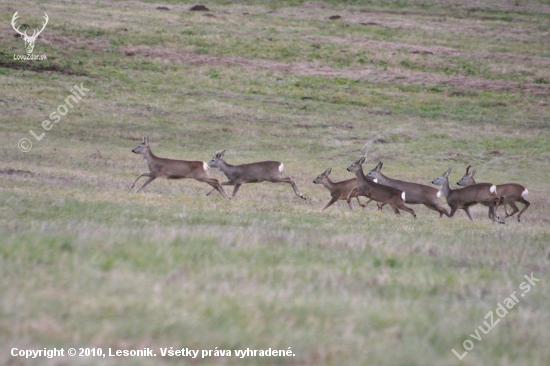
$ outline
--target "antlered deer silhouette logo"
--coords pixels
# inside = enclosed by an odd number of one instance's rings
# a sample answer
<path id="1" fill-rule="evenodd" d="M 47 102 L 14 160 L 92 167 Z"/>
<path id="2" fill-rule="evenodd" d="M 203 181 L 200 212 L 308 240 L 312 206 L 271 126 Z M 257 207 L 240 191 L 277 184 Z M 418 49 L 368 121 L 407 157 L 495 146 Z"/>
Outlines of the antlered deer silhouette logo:
<path id="1" fill-rule="evenodd" d="M 32 36 L 27 35 L 26 30 L 23 32 L 19 31 L 19 26 L 16 27 L 16 20 L 19 18 L 18 11 L 16 11 L 12 19 L 11 23 L 13 28 L 16 32 L 20 34 L 25 43 L 26 52 L 30 55 L 33 51 L 36 41 L 38 37 L 42 32 L 45 28 L 47 24 L 49 19 L 47 14 L 45 13 L 43 25 L 41 30 L 34 30 Z"/>

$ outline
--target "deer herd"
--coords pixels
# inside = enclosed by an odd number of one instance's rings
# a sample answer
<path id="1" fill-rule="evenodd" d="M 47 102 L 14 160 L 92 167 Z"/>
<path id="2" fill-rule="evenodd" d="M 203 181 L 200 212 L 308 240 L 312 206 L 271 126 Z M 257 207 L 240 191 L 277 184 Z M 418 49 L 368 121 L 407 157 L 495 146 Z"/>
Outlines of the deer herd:
<path id="1" fill-rule="evenodd" d="M 469 208 L 477 204 L 481 204 L 488 207 L 488 217 L 495 223 L 505 223 L 497 215 L 497 207 L 503 206 L 507 218 L 519 212 L 517 218 L 519 223 L 522 215 L 530 204 L 525 198 L 529 191 L 520 184 L 512 183 L 497 185 L 489 183 L 476 183 L 473 177 L 476 170 L 470 172 L 471 164 L 466 169 L 466 173 L 457 184 L 465 187 L 451 190 L 448 179 L 452 169 L 432 181 L 433 185 L 440 186 L 441 190 L 426 185 L 389 178 L 381 172 L 383 164 L 379 163 L 376 167 L 365 175 L 362 166 L 367 158 L 363 157 L 349 166 L 346 170 L 355 173 L 356 178 L 338 182 L 330 181 L 331 167 L 314 179 L 313 183 L 322 185 L 330 191 L 331 199 L 321 212 L 339 200 L 346 200 L 351 211 L 352 209 L 351 201 L 354 197 L 362 208 L 372 201 L 376 201 L 380 211 L 386 204 L 390 206 L 395 214 L 399 215 L 401 210 L 408 212 L 416 219 L 416 212 L 405 204 L 421 204 L 439 213 L 440 218 L 444 215 L 452 218 L 458 209 L 464 210 L 469 219 L 473 221 Z M 152 152 L 149 145 L 149 137 L 144 137 L 142 143 L 131 151 L 137 154 L 142 154 L 147 163 L 149 171 L 141 174 L 131 186 L 132 189 L 141 177 L 148 177 L 147 181 L 139 188 L 138 192 L 157 178 L 176 179 L 190 178 L 208 184 L 213 188 L 207 195 L 215 190 L 228 200 L 234 198 L 241 185 L 248 183 L 270 182 L 290 184 L 298 197 L 306 199 L 300 192 L 293 179 L 283 174 L 284 163 L 276 161 L 267 161 L 236 165 L 229 164 L 223 159 L 225 150 L 217 152 L 210 162 L 177 160 L 157 157 Z M 228 181 L 221 183 L 209 175 L 209 168 L 217 168 L 227 176 Z M 221 186 L 235 186 L 230 197 Z M 442 193 L 450 209 L 450 213 L 440 203 Z M 359 195 L 369 199 L 364 205 L 360 202 Z M 521 212 L 515 202 L 521 202 L 524 206 Z M 508 214 L 507 205 L 511 206 L 513 211 Z"/>

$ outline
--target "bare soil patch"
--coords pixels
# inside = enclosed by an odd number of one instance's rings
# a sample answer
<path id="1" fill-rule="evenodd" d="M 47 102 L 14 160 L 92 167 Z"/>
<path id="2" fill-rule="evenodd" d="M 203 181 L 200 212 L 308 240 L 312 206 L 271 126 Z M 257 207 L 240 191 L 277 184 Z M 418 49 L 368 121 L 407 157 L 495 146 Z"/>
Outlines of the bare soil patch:
<path id="1" fill-rule="evenodd" d="M 196 5 L 192 7 L 188 10 L 193 11 L 210 11 L 210 9 L 203 5 Z"/>
<path id="2" fill-rule="evenodd" d="M 417 84 L 429 86 L 438 85 L 445 85 L 458 88 L 491 90 L 500 91 L 522 92 L 534 94 L 550 94 L 550 85 L 542 84 L 520 84 L 507 81 L 487 80 L 463 76 L 449 76 L 433 74 L 425 72 L 411 72 L 396 70 L 387 70 L 351 67 L 337 69 L 326 66 L 321 66 L 311 63 L 284 63 L 270 60 L 250 59 L 239 57 L 224 57 L 191 53 L 181 53 L 172 49 L 150 46 L 125 46 L 119 47 L 119 51 L 129 56 L 139 55 L 146 57 L 160 57 L 184 63 L 218 66 L 236 66 L 253 69 L 269 69 L 285 73 L 291 73 L 299 75 L 329 77 L 344 77 L 382 83 L 394 83 L 406 85 Z"/>

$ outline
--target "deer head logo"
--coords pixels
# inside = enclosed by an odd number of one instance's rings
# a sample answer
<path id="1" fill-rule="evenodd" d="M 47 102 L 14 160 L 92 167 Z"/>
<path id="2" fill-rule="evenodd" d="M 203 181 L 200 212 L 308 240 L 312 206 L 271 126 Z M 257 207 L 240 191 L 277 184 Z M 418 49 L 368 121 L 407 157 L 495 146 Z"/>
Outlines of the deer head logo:
<path id="1" fill-rule="evenodd" d="M 44 17 L 45 21 L 43 23 L 42 29 L 38 31 L 39 30 L 34 29 L 32 36 L 27 35 L 26 30 L 23 32 L 19 31 L 19 26 L 16 27 L 16 20 L 19 18 L 18 11 L 16 11 L 12 18 L 11 24 L 14 30 L 19 34 L 20 34 L 24 41 L 27 54 L 31 54 L 33 51 L 35 43 L 38 37 L 42 32 L 45 28 L 47 24 L 49 19 L 47 14 L 45 13 Z"/>

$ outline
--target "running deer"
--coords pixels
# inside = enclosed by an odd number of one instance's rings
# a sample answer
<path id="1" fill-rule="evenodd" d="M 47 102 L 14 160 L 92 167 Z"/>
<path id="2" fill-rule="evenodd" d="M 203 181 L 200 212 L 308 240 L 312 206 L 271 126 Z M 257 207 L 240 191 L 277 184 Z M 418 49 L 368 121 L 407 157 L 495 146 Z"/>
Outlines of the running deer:
<path id="1" fill-rule="evenodd" d="M 218 191 L 221 195 L 227 199 L 231 199 L 224 190 L 217 179 L 210 177 L 208 173 L 209 168 L 206 162 L 200 161 L 189 161 L 168 159 L 155 156 L 152 152 L 149 146 L 149 137 L 144 137 L 142 142 L 139 146 L 132 150 L 133 153 L 142 154 L 147 163 L 149 168 L 149 172 L 143 173 L 133 182 L 131 190 L 142 176 L 149 177 L 145 183 L 139 188 L 138 192 L 150 183 L 156 178 L 179 179 L 191 178 L 208 184 Z"/>
<path id="2" fill-rule="evenodd" d="M 283 163 L 276 161 L 267 161 L 238 165 L 230 165 L 223 160 L 225 150 L 221 151 L 217 151 L 215 155 L 208 164 L 209 167 L 215 167 L 220 169 L 227 177 L 229 181 L 221 183 L 223 185 L 235 185 L 232 196 L 234 198 L 241 185 L 247 183 L 257 183 L 266 181 L 273 183 L 287 183 L 291 185 L 296 195 L 304 200 L 306 199 L 300 192 L 292 179 L 283 175 Z"/>
<path id="3" fill-rule="evenodd" d="M 313 182 L 315 184 L 321 184 L 330 191 L 332 197 L 328 204 L 323 208 L 321 212 L 339 200 L 346 200 L 349 206 L 350 210 L 352 210 L 351 198 L 356 198 L 360 206 L 364 208 L 368 204 L 373 200 L 368 200 L 366 204 L 362 204 L 357 196 L 363 195 L 357 191 L 352 195 L 348 198 L 349 193 L 357 186 L 357 178 L 347 180 L 338 182 L 334 182 L 330 180 L 329 176 L 331 172 L 331 168 L 329 168 L 317 177 Z"/>
<path id="4" fill-rule="evenodd" d="M 379 162 L 377 166 L 367 174 L 367 178 L 373 178 L 376 183 L 395 188 L 400 190 L 406 192 L 406 198 L 405 203 L 410 204 L 422 204 L 435 211 L 439 212 L 441 218 L 443 215 L 450 216 L 446 209 L 442 206 L 440 201 L 441 193 L 438 189 L 428 186 L 420 184 L 393 179 L 390 178 L 381 173 L 383 163 Z"/>
<path id="5" fill-rule="evenodd" d="M 518 222 L 520 222 L 521 215 L 526 211 L 530 204 L 524 197 L 528 194 L 528 190 L 522 185 L 515 183 L 507 183 L 495 186 L 500 197 L 506 198 L 498 204 L 500 205 L 504 205 L 504 209 L 506 214 L 505 219 L 519 212 L 518 217 Z M 473 166 L 469 164 L 466 170 L 466 173 L 457 184 L 460 186 L 468 186 L 476 184 L 476 182 L 473 177 L 477 173 L 475 169 L 470 172 L 469 169 Z M 506 204 L 508 204 L 512 207 L 513 211 L 510 215 L 506 208 Z M 515 202 L 521 202 L 524 206 L 521 212 Z"/>
<path id="6" fill-rule="evenodd" d="M 482 183 L 473 185 L 460 189 L 453 190 L 450 187 L 448 179 L 452 169 L 450 167 L 444 174 L 432 181 L 432 184 L 437 185 L 442 187 L 442 192 L 446 199 L 451 209 L 449 217 L 452 217 L 458 209 L 464 210 L 471 221 L 473 220 L 469 210 L 469 207 L 479 204 L 487 204 L 490 208 L 489 217 L 493 222 L 504 223 L 497 218 L 495 214 L 495 208 L 500 199 L 497 193 L 497 188 L 495 185 L 488 183 Z"/>
<path id="7" fill-rule="evenodd" d="M 401 190 L 380 184 L 375 183 L 369 180 L 364 174 L 362 166 L 366 158 L 364 157 L 351 165 L 347 170 L 355 173 L 357 180 L 358 186 L 353 189 L 348 195 L 348 201 L 357 192 L 359 192 L 366 197 L 377 202 L 386 203 L 390 205 L 396 214 L 400 215 L 399 209 L 409 212 L 416 220 L 416 215 L 413 209 L 406 206 L 405 203 L 406 194 Z"/>

